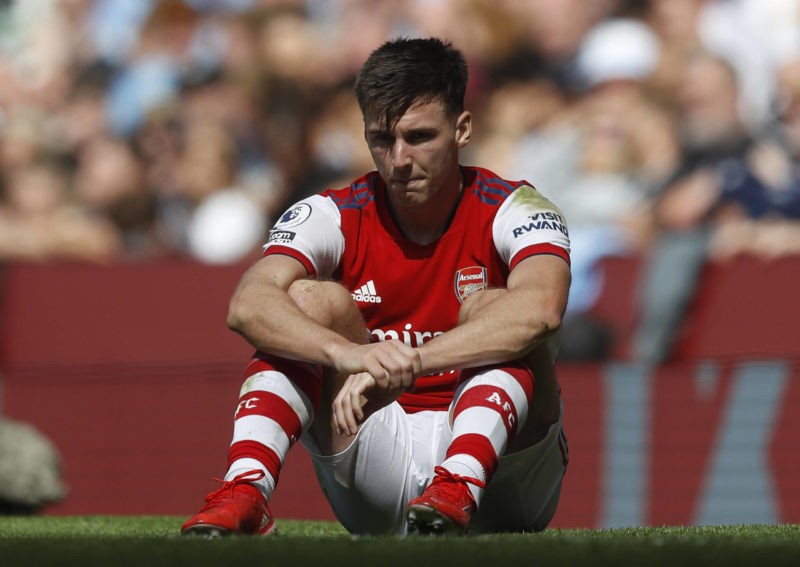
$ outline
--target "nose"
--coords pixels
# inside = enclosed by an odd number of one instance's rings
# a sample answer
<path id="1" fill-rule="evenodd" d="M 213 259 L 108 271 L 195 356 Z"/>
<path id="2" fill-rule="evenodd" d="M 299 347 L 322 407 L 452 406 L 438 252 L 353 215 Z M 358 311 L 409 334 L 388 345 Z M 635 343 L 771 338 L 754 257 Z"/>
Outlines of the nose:
<path id="1" fill-rule="evenodd" d="M 392 166 L 395 168 L 401 168 L 410 164 L 411 163 L 409 149 L 408 145 L 403 140 L 399 139 L 394 142 L 391 153 Z"/>

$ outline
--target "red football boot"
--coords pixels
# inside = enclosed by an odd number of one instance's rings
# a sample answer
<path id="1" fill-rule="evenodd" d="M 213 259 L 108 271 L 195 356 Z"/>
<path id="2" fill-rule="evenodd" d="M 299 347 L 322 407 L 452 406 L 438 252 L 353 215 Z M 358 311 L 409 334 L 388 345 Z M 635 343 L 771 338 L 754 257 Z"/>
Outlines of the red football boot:
<path id="1" fill-rule="evenodd" d="M 229 535 L 267 535 L 275 529 L 275 522 L 266 500 L 258 488 L 251 483 L 265 477 L 265 472 L 258 470 L 253 470 L 238 475 L 231 481 L 216 480 L 223 483 L 222 487 L 211 493 L 205 499 L 206 505 L 195 515 L 187 520 L 181 527 L 181 534 L 186 535 L 195 535 L 207 537 L 219 537 Z"/>
<path id="2" fill-rule="evenodd" d="M 408 533 L 413 534 L 461 534 L 467 531 L 471 517 L 477 508 L 477 504 L 467 484 L 469 483 L 485 489 L 485 483 L 479 479 L 457 475 L 440 466 L 434 468 L 435 476 L 433 480 L 420 497 L 413 499 L 407 508 Z"/>

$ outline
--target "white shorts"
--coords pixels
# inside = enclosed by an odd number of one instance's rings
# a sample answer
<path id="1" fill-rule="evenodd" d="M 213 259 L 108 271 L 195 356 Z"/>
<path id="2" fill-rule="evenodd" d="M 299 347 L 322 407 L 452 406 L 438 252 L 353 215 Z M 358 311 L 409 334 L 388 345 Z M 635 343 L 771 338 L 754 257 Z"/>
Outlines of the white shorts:
<path id="1" fill-rule="evenodd" d="M 309 435 L 303 435 L 302 442 L 309 451 L 321 488 L 339 521 L 352 534 L 405 533 L 406 525 L 405 512 L 408 501 L 419 496 L 432 480 L 434 467 L 442 463 L 452 438 L 447 411 L 430 411 L 408 414 L 395 402 L 383 408 L 368 418 L 350 446 L 341 453 L 331 456 L 322 456 Z M 558 503 L 567 458 L 561 420 L 551 426 L 545 438 L 534 446 L 500 458 L 498 468 L 487 487 L 470 525 L 470 532 L 542 531 L 553 517 Z"/>

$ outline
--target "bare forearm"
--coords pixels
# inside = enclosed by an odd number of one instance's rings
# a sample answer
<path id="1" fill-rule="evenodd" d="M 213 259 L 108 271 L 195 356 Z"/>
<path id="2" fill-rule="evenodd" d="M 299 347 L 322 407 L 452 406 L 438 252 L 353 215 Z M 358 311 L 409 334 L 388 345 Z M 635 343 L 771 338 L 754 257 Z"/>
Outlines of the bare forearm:
<path id="1" fill-rule="evenodd" d="M 257 349 L 267 353 L 328 366 L 333 365 L 337 350 L 352 345 L 346 338 L 310 317 L 292 300 L 287 291 L 294 280 L 305 273 L 298 268 L 293 271 L 292 259 L 263 259 L 244 275 L 230 301 L 227 323 L 230 328 L 242 336 Z M 275 269 L 276 264 L 282 269 Z"/>
<path id="2" fill-rule="evenodd" d="M 512 295 L 508 294 L 493 302 L 481 311 L 479 315 L 428 342 L 419 349 L 422 363 L 422 375 L 454 369 L 466 368 L 514 360 L 522 357 L 558 329 L 561 321 L 546 317 L 535 317 L 536 309 L 524 310 L 534 315 L 530 316 L 522 316 L 518 301 Z"/>
<path id="3" fill-rule="evenodd" d="M 509 277 L 507 290 L 489 290 L 462 306 L 461 322 L 458 326 L 428 342 L 419 349 L 424 374 L 462 368 L 466 368 L 518 359 L 524 356 L 559 329 L 566 305 L 570 281 L 569 267 L 563 260 L 554 256 L 542 256 L 525 259 L 517 266 Z"/>
<path id="4" fill-rule="evenodd" d="M 264 301 L 269 305 L 247 307 L 246 304 L 239 306 L 235 312 L 233 308 L 227 322 L 229 327 L 242 336 L 257 349 L 266 353 L 327 366 L 333 365 L 336 349 L 348 346 L 352 344 L 339 334 L 320 325 L 306 315 L 290 301 L 285 302 L 277 296 L 274 301 Z"/>

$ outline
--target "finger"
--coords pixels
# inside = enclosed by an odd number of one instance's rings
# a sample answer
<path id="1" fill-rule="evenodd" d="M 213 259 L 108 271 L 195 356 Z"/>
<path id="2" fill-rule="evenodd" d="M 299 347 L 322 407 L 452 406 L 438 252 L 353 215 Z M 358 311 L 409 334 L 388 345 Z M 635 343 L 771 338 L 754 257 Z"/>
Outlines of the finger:
<path id="1" fill-rule="evenodd" d="M 341 435 L 351 436 L 357 434 L 358 426 L 353 410 L 351 394 L 348 391 L 342 398 L 340 408 L 338 413 L 339 431 Z"/>
<path id="2" fill-rule="evenodd" d="M 367 373 L 358 373 L 349 377 L 335 399 L 333 411 L 334 415 L 334 422 L 338 433 L 351 436 L 356 434 L 360 425 L 364 419 L 363 406 L 366 400 L 362 393 L 375 383 L 371 375 Z"/>
<path id="3" fill-rule="evenodd" d="M 341 435 L 347 434 L 349 430 L 347 415 L 349 411 L 348 407 L 349 401 L 349 392 L 352 382 L 352 375 L 345 382 L 335 398 L 332 405 L 333 415 L 333 423 L 337 433 Z"/>
<path id="4" fill-rule="evenodd" d="M 350 405 L 353 418 L 357 424 L 363 423 L 365 416 L 364 407 L 368 398 L 364 395 L 366 391 L 375 386 L 375 380 L 369 373 L 361 373 L 354 377 L 353 386 L 350 391 Z"/>
<path id="5" fill-rule="evenodd" d="M 391 375 L 389 387 L 384 390 L 388 392 L 392 390 L 400 390 L 405 391 L 413 382 L 417 371 L 420 365 L 416 364 L 414 358 L 406 356 L 406 353 L 397 351 L 392 353 L 391 362 L 385 362 L 384 367 L 390 371 Z"/>
<path id="6" fill-rule="evenodd" d="M 348 392 L 343 401 L 343 435 L 352 436 L 357 432 L 357 425 L 356 420 L 353 414 L 352 399 L 350 393 Z"/>
<path id="7" fill-rule="evenodd" d="M 385 356 L 379 356 L 372 360 L 367 366 L 364 374 L 369 374 L 376 387 L 385 390 L 391 387 L 391 360 Z"/>
<path id="8" fill-rule="evenodd" d="M 342 399 L 343 391 L 340 391 L 334 400 L 332 406 L 332 418 L 333 426 L 337 434 L 343 435 L 344 427 L 344 415 L 342 407 Z"/>
<path id="9" fill-rule="evenodd" d="M 350 394 L 349 430 L 351 435 L 355 435 L 357 433 L 358 429 L 364 418 L 364 414 L 361 405 L 361 399 L 364 397 L 355 390 L 352 390 Z"/>

